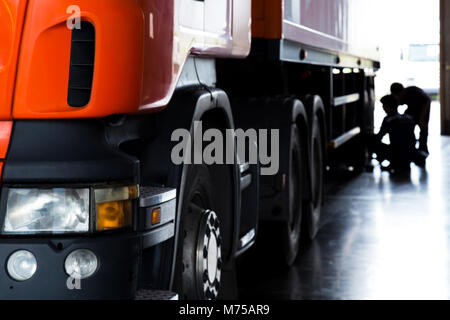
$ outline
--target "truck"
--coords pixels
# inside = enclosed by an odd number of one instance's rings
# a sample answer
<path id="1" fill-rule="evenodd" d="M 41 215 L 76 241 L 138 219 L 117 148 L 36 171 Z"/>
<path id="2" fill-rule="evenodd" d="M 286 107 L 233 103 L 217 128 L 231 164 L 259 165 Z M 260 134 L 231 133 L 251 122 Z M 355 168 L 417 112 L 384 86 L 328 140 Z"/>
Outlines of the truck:
<path id="1" fill-rule="evenodd" d="M 439 95 L 440 81 L 440 64 L 439 60 L 440 51 L 440 47 L 439 43 L 419 43 L 421 44 L 414 43 L 406 46 L 401 52 L 401 59 L 402 69 L 401 67 L 403 82 L 406 86 L 415 86 L 423 88 L 424 92 L 432 97 Z"/>
<path id="2" fill-rule="evenodd" d="M 0 156 L 1 160 L 0 233 L 0 299 L 221 299 L 235 295 L 236 260 L 256 243 L 267 244 L 266 259 L 276 258 L 277 264 L 292 265 L 301 245 L 313 240 L 319 230 L 326 170 L 340 163 L 360 170 L 367 162 L 366 136 L 373 134 L 374 78 L 380 65 L 378 51 L 365 27 L 370 25 L 372 0 L 6 0 L 0 2 Z M 207 154 L 211 157 L 197 161 L 196 156 Z M 244 148 L 235 148 L 239 138 Z M 226 162 L 219 157 L 226 153 Z"/>

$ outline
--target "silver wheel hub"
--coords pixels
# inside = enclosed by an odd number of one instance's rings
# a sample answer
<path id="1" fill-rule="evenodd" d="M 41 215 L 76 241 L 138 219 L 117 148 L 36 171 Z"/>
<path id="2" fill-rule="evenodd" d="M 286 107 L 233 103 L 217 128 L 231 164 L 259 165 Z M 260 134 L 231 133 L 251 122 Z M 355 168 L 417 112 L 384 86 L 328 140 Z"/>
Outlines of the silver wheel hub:
<path id="1" fill-rule="evenodd" d="M 205 210 L 201 223 L 198 240 L 197 271 L 199 279 L 203 285 L 203 293 L 205 298 L 209 300 L 215 300 L 218 296 L 220 285 L 222 264 L 221 253 L 221 247 L 220 224 L 217 214 L 213 211 L 209 210 Z"/>

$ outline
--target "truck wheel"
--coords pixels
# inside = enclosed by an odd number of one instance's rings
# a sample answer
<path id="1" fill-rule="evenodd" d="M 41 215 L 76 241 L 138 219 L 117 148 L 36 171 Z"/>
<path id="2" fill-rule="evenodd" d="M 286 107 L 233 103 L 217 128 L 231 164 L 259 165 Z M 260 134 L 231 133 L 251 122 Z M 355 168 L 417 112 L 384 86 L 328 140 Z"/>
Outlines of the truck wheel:
<path id="1" fill-rule="evenodd" d="M 288 186 L 289 193 L 288 198 L 289 217 L 288 220 L 275 225 L 277 229 L 276 232 L 281 240 L 284 262 L 287 266 L 291 266 L 294 262 L 297 256 L 299 250 L 301 237 L 301 230 L 302 216 L 304 207 L 304 203 L 302 195 L 303 191 L 304 165 L 305 165 L 302 153 L 304 150 L 297 127 L 294 125 L 291 130 L 291 137 L 289 161 Z"/>
<path id="2" fill-rule="evenodd" d="M 214 206 L 212 193 L 213 187 L 211 177 L 208 168 L 202 164 L 188 167 L 189 172 L 186 181 L 187 188 L 183 198 L 177 254 L 177 264 L 175 272 L 175 290 L 179 293 L 181 298 L 191 300 L 214 300 L 218 297 L 221 285 L 222 257 L 222 252 L 219 216 L 213 210 Z"/>
<path id="3" fill-rule="evenodd" d="M 314 239 L 320 227 L 320 219 L 323 201 L 324 183 L 324 149 L 319 118 L 316 114 L 314 117 L 311 138 L 311 164 L 312 184 L 311 188 L 312 192 L 312 200 L 310 212 L 307 221 L 307 227 L 310 240 Z"/>

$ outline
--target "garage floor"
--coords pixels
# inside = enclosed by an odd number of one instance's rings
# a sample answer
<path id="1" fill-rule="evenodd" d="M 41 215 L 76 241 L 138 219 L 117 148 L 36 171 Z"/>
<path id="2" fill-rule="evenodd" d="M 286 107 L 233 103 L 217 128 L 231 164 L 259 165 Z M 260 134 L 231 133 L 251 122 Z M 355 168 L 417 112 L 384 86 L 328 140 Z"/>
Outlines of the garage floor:
<path id="1" fill-rule="evenodd" d="M 439 137 L 439 105 L 433 104 L 430 128 L 430 154 L 425 171 L 412 165 L 411 175 L 395 178 L 376 169 L 374 173 L 365 173 L 355 177 L 345 172 L 331 177 L 326 197 L 323 226 L 315 241 L 301 252 L 295 265 L 287 270 L 260 263 L 261 268 L 242 271 L 240 275 L 240 294 L 242 298 L 295 299 L 450 299 L 450 138 Z"/>

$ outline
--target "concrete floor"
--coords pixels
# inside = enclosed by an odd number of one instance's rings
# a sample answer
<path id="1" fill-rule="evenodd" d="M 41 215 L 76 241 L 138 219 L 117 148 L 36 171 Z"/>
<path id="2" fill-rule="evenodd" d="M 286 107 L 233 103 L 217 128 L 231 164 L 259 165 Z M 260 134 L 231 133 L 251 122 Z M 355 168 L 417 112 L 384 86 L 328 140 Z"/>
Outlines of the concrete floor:
<path id="1" fill-rule="evenodd" d="M 254 272 L 244 271 L 244 280 L 239 281 L 241 298 L 296 299 L 450 299 L 450 138 L 439 136 L 439 104 L 434 104 L 432 108 L 432 120 L 430 124 L 430 154 L 425 171 L 412 165 L 411 175 L 395 178 L 378 170 L 353 177 L 346 173 L 332 177 L 327 191 L 323 217 L 323 226 L 314 242 L 301 252 L 294 266 L 288 269 L 279 269 L 264 265 Z"/>

